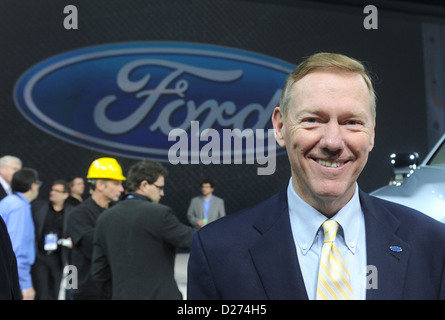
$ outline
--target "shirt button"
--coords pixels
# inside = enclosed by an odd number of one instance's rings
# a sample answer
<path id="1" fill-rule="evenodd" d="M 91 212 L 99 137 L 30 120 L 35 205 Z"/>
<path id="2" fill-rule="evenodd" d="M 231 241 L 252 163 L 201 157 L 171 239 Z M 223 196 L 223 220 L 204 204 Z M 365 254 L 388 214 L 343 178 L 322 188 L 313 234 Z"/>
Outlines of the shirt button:
<path id="1" fill-rule="evenodd" d="M 355 243 L 354 242 L 350 242 L 349 244 L 351 248 L 354 248 L 355 247 Z"/>
<path id="2" fill-rule="evenodd" d="M 303 250 L 306 250 L 307 248 L 307 244 L 303 244 L 302 247 Z"/>

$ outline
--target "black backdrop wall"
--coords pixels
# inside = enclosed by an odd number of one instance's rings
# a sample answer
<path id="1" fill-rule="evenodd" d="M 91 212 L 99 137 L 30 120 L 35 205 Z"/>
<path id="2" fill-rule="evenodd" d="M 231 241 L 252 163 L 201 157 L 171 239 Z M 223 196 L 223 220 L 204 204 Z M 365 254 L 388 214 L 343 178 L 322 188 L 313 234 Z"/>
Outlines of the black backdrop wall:
<path id="1" fill-rule="evenodd" d="M 423 157 L 428 150 L 422 31 L 422 17 L 378 9 L 378 30 L 367 30 L 363 27 L 364 5 L 355 7 L 294 1 L 290 3 L 223 0 L 149 0 L 37 1 L 15 0 L 2 2 L 0 13 L 0 38 L 2 42 L 0 84 L 0 155 L 11 154 L 20 157 L 26 166 L 36 168 L 45 184 L 41 191 L 41 197 L 47 197 L 50 181 L 78 174 L 85 175 L 91 162 L 100 156 L 114 156 L 126 170 L 139 159 L 109 153 L 64 141 L 40 129 L 27 120 L 18 109 L 13 98 L 14 86 L 21 75 L 34 65 L 56 55 L 90 46 L 139 41 L 175 41 L 224 46 L 253 52 L 276 58 L 295 65 L 303 57 L 319 51 L 341 52 L 365 62 L 375 75 L 375 85 L 378 97 L 377 113 L 376 144 L 366 167 L 359 180 L 360 187 L 366 191 L 371 191 L 387 183 L 390 173 L 388 158 L 391 152 L 416 151 Z M 287 184 L 290 173 L 287 156 L 279 155 L 276 161 L 276 172 L 272 175 L 257 175 L 257 166 L 242 164 L 213 165 L 193 164 L 174 165 L 164 162 L 170 173 L 162 202 L 172 207 L 183 220 L 191 197 L 199 194 L 199 181 L 206 176 L 216 180 L 216 194 L 225 199 L 227 212 L 231 213 L 259 202 L 271 195 Z M 65 6 L 70 4 L 78 8 L 78 30 L 66 30 L 63 25 Z M 91 76 L 86 72 L 85 81 Z"/>

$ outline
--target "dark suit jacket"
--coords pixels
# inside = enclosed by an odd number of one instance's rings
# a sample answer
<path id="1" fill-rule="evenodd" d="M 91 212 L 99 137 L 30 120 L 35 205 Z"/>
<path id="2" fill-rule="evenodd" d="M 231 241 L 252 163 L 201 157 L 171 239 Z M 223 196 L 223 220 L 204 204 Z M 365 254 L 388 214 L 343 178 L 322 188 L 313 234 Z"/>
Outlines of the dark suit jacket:
<path id="1" fill-rule="evenodd" d="M 286 187 L 281 192 L 257 206 L 221 219 L 203 228 L 195 234 L 188 265 L 188 299 L 308 299 L 303 280 L 292 235 L 288 211 Z M 445 225 L 438 222 L 414 210 L 370 196 L 360 190 L 360 199 L 365 219 L 367 251 L 367 265 L 375 266 L 377 273 L 377 289 L 367 289 L 366 299 L 445 299 Z M 402 248 L 402 252 L 394 252 L 389 249 L 392 245 Z"/>
<path id="2" fill-rule="evenodd" d="M 40 239 L 44 236 L 43 232 L 45 221 L 49 211 L 50 202 L 47 200 L 39 200 L 32 201 L 32 211 L 33 219 L 35 227 L 36 239 L 36 246 Z M 67 237 L 67 223 L 68 219 L 67 218 L 70 213 L 75 207 L 69 204 L 64 204 L 64 210 L 63 233 L 62 237 Z M 68 249 L 66 247 L 62 247 L 62 261 L 65 265 L 67 263 Z"/>
<path id="3" fill-rule="evenodd" d="M 38 238 L 42 236 L 44 225 L 47 215 L 49 211 L 50 202 L 46 200 L 37 200 L 32 202 L 32 213 L 35 226 L 35 231 Z M 64 213 L 63 232 L 63 236 L 66 236 L 67 230 L 67 217 L 74 208 L 75 207 L 69 204 L 64 204 Z"/>
<path id="4" fill-rule="evenodd" d="M 5 190 L 1 184 L 0 185 L 0 200 L 7 196 L 7 194 Z"/>
<path id="5" fill-rule="evenodd" d="M 139 195 L 135 198 L 121 201 L 103 212 L 98 218 L 94 235 L 94 244 L 91 270 L 93 279 L 97 282 L 106 293 L 111 293 L 113 299 L 183 299 L 174 277 L 174 267 L 177 248 L 190 249 L 194 229 L 181 223 L 170 208 L 164 205 L 151 202 L 148 198 Z"/>
<path id="6" fill-rule="evenodd" d="M 17 262 L 12 246 L 6 225 L 0 216 L 0 300 L 8 300 L 12 299 L 17 300 L 22 299 L 22 296 L 18 278 Z"/>

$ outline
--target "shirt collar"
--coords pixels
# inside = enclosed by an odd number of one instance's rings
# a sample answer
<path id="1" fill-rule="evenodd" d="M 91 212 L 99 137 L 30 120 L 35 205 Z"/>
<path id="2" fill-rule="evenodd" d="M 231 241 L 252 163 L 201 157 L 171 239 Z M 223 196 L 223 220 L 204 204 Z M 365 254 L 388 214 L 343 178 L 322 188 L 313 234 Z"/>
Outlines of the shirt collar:
<path id="1" fill-rule="evenodd" d="M 12 192 L 11 187 L 10 187 L 9 183 L 7 183 L 5 179 L 0 176 L 0 183 L 7 194 L 11 194 Z"/>
<path id="2" fill-rule="evenodd" d="M 350 201 L 331 219 L 333 219 L 338 222 L 341 227 L 343 233 L 343 237 L 346 245 L 351 252 L 355 253 L 356 248 L 358 241 L 359 235 L 361 231 L 361 222 L 363 219 L 363 214 L 360 203 L 359 194 L 359 188 L 356 182 L 356 186 L 354 194 Z"/>
<path id="3" fill-rule="evenodd" d="M 210 202 L 212 199 L 213 195 L 211 195 L 211 197 L 207 200 L 203 197 L 205 196 L 201 196 L 202 201 L 206 202 Z"/>
<path id="4" fill-rule="evenodd" d="M 30 205 L 30 203 L 28 199 L 23 193 L 19 192 L 15 192 L 14 195 L 16 196 L 26 203 Z"/>
<path id="5" fill-rule="evenodd" d="M 321 225 L 327 218 L 300 198 L 293 188 L 291 178 L 287 189 L 289 213 L 290 215 L 294 240 L 300 248 L 304 255 L 309 251 L 321 230 Z M 355 193 L 349 202 L 332 218 L 340 224 L 339 234 L 342 234 L 346 245 L 350 251 L 354 254 L 355 252 L 360 230 L 360 222 L 363 217 L 358 192 L 358 186 L 356 182 Z"/>
<path id="6" fill-rule="evenodd" d="M 135 192 L 130 192 L 125 196 L 124 200 L 128 200 L 135 199 L 148 201 L 152 202 L 153 201 L 149 198 L 139 193 Z"/>

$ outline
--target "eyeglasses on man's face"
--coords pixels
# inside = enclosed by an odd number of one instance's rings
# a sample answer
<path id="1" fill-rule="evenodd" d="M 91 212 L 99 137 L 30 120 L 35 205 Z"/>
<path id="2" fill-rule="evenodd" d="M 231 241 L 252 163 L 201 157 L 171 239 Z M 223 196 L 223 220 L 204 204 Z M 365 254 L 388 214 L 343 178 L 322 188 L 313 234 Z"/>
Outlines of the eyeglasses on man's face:
<path id="1" fill-rule="evenodd" d="M 160 192 L 164 191 L 164 186 L 159 186 L 153 183 L 152 185 L 153 185 L 158 188 Z"/>

